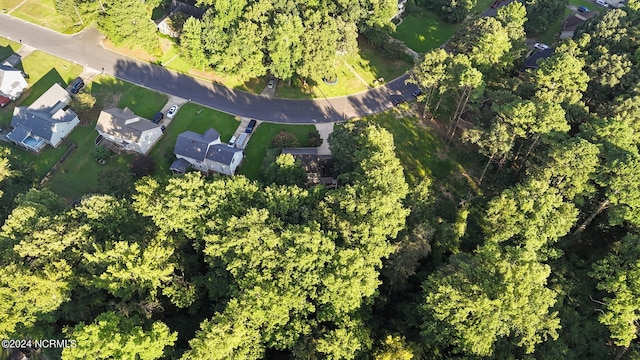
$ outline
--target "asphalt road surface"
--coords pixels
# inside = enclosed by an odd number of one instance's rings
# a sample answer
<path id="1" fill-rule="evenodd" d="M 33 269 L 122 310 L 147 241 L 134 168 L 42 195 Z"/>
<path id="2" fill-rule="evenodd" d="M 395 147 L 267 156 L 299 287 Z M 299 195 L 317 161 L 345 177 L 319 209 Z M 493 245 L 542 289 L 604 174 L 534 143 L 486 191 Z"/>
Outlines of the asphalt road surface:
<path id="1" fill-rule="evenodd" d="M 342 97 L 307 100 L 293 100 L 270 98 L 232 89 L 207 81 L 190 77 L 162 67 L 134 59 L 106 50 L 101 44 L 102 35 L 96 29 L 89 29 L 72 36 L 63 35 L 4 14 L 0 14 L 0 35 L 70 61 L 99 70 L 104 69 L 105 73 L 136 84 L 183 98 L 230 114 L 278 123 L 299 123 L 334 122 L 381 112 L 393 106 L 391 99 L 395 96 L 402 94 L 408 98 L 416 86 L 405 84 L 406 74 L 384 85 L 365 92 Z"/>

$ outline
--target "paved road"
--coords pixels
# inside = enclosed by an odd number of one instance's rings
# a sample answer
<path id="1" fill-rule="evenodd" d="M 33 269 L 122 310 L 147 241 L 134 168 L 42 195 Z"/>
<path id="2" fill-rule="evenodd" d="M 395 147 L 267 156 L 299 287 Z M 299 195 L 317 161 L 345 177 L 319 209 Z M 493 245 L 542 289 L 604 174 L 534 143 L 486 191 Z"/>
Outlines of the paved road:
<path id="1" fill-rule="evenodd" d="M 390 97 L 394 94 L 410 95 L 415 86 L 405 84 L 406 74 L 380 87 L 355 95 L 327 99 L 301 100 L 274 99 L 235 90 L 203 80 L 197 79 L 154 65 L 118 54 L 105 49 L 101 45 L 101 35 L 96 29 L 89 29 L 72 36 L 66 36 L 0 13 L 0 36 L 18 41 L 56 56 L 99 70 L 104 69 L 104 73 L 153 89 L 191 100 L 195 102 L 230 114 L 278 123 L 300 123 L 333 122 L 380 112 L 392 107 Z"/>

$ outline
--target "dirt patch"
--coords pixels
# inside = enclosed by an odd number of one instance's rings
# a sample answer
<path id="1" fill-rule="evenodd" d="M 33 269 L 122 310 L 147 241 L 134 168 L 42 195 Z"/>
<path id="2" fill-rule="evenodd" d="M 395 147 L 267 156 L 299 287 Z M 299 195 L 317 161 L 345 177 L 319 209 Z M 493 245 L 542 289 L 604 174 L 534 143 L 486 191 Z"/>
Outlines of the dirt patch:
<path id="1" fill-rule="evenodd" d="M 103 45 L 106 49 L 134 58 L 146 61 L 152 62 L 156 60 L 155 57 L 144 50 L 139 48 L 132 48 L 128 46 L 117 46 L 108 39 L 103 40 Z"/>
<path id="2" fill-rule="evenodd" d="M 224 84 L 224 78 L 215 74 L 215 73 L 207 71 L 194 69 L 190 69 L 192 70 L 189 70 L 189 74 L 203 79 L 212 81 L 217 83 Z"/>

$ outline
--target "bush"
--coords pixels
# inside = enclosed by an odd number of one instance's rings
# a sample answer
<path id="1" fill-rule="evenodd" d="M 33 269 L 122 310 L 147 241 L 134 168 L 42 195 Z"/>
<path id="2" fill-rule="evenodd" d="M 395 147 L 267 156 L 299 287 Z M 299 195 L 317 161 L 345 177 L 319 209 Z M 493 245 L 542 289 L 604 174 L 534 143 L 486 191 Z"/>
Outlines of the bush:
<path id="1" fill-rule="evenodd" d="M 94 156 L 96 160 L 102 160 L 106 161 L 108 158 L 112 156 L 112 152 L 104 146 L 102 145 L 97 145 L 94 150 Z"/>
<path id="2" fill-rule="evenodd" d="M 283 130 L 279 132 L 279 133 L 275 135 L 271 142 L 271 148 L 278 148 L 297 147 L 299 144 L 296 136 L 293 134 Z"/>
<path id="3" fill-rule="evenodd" d="M 308 143 L 310 147 L 318 147 L 322 145 L 323 141 L 323 140 L 320 135 L 320 133 L 316 130 L 311 132 L 308 135 Z"/>

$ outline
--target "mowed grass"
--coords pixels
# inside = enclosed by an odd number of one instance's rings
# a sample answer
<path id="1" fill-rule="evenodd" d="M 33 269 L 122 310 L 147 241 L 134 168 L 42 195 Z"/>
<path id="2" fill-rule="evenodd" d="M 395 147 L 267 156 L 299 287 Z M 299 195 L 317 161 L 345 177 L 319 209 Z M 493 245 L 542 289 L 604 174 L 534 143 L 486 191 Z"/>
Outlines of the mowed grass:
<path id="1" fill-rule="evenodd" d="M 454 148 L 447 148 L 443 141 L 437 136 L 432 128 L 425 126 L 413 115 L 409 116 L 400 113 L 395 108 L 386 112 L 367 117 L 368 120 L 373 122 L 388 130 L 393 136 L 397 155 L 401 162 L 405 171 L 405 176 L 408 182 L 413 185 L 417 184 L 425 177 L 431 177 L 437 182 L 446 183 L 461 188 L 468 188 L 469 184 L 466 166 L 469 166 L 470 158 Z"/>
<path id="2" fill-rule="evenodd" d="M 77 77 L 82 71 L 82 66 L 54 56 L 50 55 L 38 50 L 37 50 L 22 59 L 22 70 L 30 76 L 27 80 L 29 86 L 37 82 L 43 77 L 48 74 L 54 69 L 59 75 L 62 80 L 67 84 Z"/>
<path id="3" fill-rule="evenodd" d="M 127 169 L 134 155 L 129 154 L 121 154 L 112 156 L 105 165 L 98 164 L 94 159 L 95 140 L 98 135 L 95 126 L 101 109 L 117 106 L 122 108 L 127 107 L 140 116 L 147 117 L 143 114 L 153 114 L 161 109 L 168 99 L 166 95 L 108 76 L 102 75 L 94 79 L 86 88 L 96 99 L 96 105 L 88 118 L 81 119 L 82 126 L 78 126 L 70 135 L 69 139 L 75 142 L 78 147 L 65 161 L 47 184 L 49 189 L 70 201 L 78 198 L 85 194 L 96 192 L 98 188 L 98 180 L 101 172 L 110 169 Z"/>
<path id="4" fill-rule="evenodd" d="M 385 81 L 389 81 L 405 73 L 413 64 L 401 59 L 391 59 L 381 55 L 380 50 L 369 44 L 365 41 L 360 41 L 359 46 L 360 50 L 359 54 L 348 62 L 360 76 L 368 82 L 370 86 L 375 86 L 380 85 L 377 81 L 380 77 Z"/>
<path id="5" fill-rule="evenodd" d="M 176 140 L 179 134 L 188 130 L 203 134 L 208 128 L 213 128 L 220 133 L 222 142 L 227 142 L 236 130 L 240 122 L 230 115 L 192 103 L 187 103 L 181 107 L 177 114 L 165 131 L 163 136 L 151 151 L 150 155 L 154 160 L 156 164 L 156 170 L 158 174 L 170 174 L 169 168 L 172 162 L 176 159 L 173 152 Z"/>
<path id="6" fill-rule="evenodd" d="M 314 125 L 294 125 L 265 123 L 261 123 L 254 131 L 244 151 L 245 159 L 238 172 L 250 179 L 254 180 L 258 180 L 262 178 L 261 169 L 266 154 L 272 140 L 276 134 L 283 130 L 291 133 L 295 135 L 298 141 L 300 147 L 308 146 L 308 134 L 316 130 Z"/>
<path id="7" fill-rule="evenodd" d="M 56 11 L 54 3 L 55 0 L 26 0 L 26 2 L 12 12 L 11 15 L 27 21 L 50 29 L 62 33 L 68 34 L 77 32 L 82 29 L 82 24 L 74 21 L 71 15 L 61 15 Z"/>
<path id="8" fill-rule="evenodd" d="M 23 1 L 21 0 L 0 0 L 0 8 L 2 9 L 6 9 L 9 11 L 16 7 L 17 6 Z"/>
<path id="9" fill-rule="evenodd" d="M 417 6 L 409 6 L 404 14 L 402 23 L 396 28 L 396 32 L 392 34 L 393 37 L 404 42 L 410 48 L 419 53 L 425 53 L 442 45 L 450 38 L 457 29 L 458 25 L 445 23 L 435 14 L 427 10 Z"/>
<path id="10" fill-rule="evenodd" d="M 0 62 L 4 61 L 6 59 L 20 49 L 22 45 L 18 43 L 2 37 L 0 37 Z"/>

